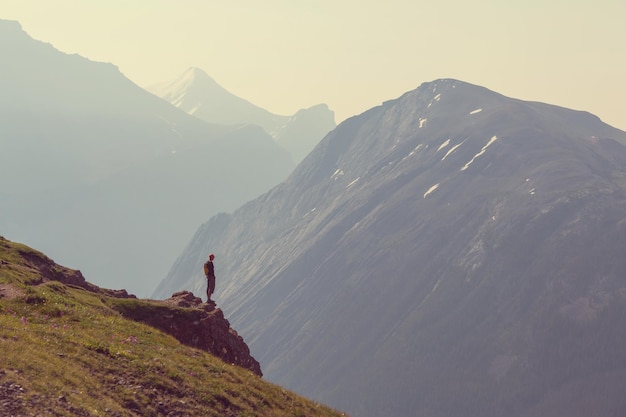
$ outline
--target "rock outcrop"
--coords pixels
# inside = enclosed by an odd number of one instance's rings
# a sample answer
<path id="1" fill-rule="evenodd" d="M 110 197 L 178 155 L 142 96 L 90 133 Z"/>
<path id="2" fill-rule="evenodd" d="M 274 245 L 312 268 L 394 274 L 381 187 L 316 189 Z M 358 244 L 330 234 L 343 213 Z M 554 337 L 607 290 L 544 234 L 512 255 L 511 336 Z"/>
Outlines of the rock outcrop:
<path id="1" fill-rule="evenodd" d="M 134 303 L 120 304 L 115 308 L 126 317 L 143 322 L 170 334 L 182 343 L 208 352 L 220 358 L 226 362 L 246 368 L 262 377 L 262 372 L 258 361 L 253 358 L 247 345 L 241 336 L 233 329 L 221 310 L 217 308 L 214 302 L 205 303 L 188 291 L 175 292 L 169 299 L 162 301 L 147 301 L 143 303 Z"/>

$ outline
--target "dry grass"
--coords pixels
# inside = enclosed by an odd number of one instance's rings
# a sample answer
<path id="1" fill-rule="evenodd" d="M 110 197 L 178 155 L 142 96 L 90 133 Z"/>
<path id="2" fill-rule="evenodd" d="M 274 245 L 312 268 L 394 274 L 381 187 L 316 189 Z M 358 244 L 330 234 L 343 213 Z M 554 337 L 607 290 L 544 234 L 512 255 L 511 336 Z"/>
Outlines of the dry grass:
<path id="1" fill-rule="evenodd" d="M 227 364 L 210 354 L 182 345 L 172 337 L 146 325 L 125 319 L 110 307 L 112 298 L 54 281 L 32 286 L 38 279 L 36 271 L 21 261 L 12 243 L 0 239 L 0 284 L 17 288 L 17 296 L 0 298 L 0 384 L 17 384 L 24 390 L 11 399 L 24 415 L 91 416 L 105 415 L 130 416 L 337 416 L 342 414 L 301 397 L 267 382 L 245 369 Z"/>

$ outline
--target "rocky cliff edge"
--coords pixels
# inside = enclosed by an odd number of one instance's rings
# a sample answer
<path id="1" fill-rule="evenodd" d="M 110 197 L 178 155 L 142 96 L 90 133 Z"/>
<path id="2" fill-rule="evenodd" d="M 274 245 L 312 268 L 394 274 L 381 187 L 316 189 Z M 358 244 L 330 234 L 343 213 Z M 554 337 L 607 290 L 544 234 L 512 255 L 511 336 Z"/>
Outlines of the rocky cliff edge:
<path id="1" fill-rule="evenodd" d="M 124 290 L 114 290 L 101 288 L 87 281 L 79 270 L 75 270 L 59 265 L 43 254 L 26 246 L 12 243 L 0 236 L 0 249 L 7 253 L 0 262 L 0 267 L 7 276 L 14 274 L 25 274 L 30 278 L 24 282 L 27 286 L 38 286 L 51 281 L 57 281 L 69 286 L 76 287 L 111 298 L 107 304 L 126 318 L 142 322 L 171 335 L 181 343 L 210 353 L 228 363 L 248 369 L 262 377 L 260 365 L 251 355 L 248 346 L 232 327 L 220 309 L 216 307 L 215 302 L 204 303 L 190 292 L 184 291 L 177 292 L 165 300 L 150 300 L 140 299 Z M 23 287 L 10 282 L 0 282 L 0 298 L 29 297 Z"/>

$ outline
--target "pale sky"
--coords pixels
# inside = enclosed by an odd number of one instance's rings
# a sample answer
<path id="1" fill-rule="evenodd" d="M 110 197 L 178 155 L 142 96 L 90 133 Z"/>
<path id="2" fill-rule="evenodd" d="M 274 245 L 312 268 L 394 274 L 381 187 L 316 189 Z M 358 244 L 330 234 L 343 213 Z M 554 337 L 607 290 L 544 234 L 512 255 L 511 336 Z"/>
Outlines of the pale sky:
<path id="1" fill-rule="evenodd" d="M 77 53 L 92 60 L 114 63 L 129 79 L 142 86 L 175 79 L 191 66 L 201 68 L 226 89 L 274 113 L 287 115 L 319 103 L 327 103 L 335 112 L 337 122 L 414 89 L 422 83 L 440 78 L 454 78 L 483 86 L 505 95 L 526 100 L 533 100 L 591 112 L 614 126 L 626 131 L 626 0 L 479 0 L 472 2 L 461 0 L 385 0 L 105 0 L 0 0 L 0 18 L 17 20 L 32 37 L 49 43 L 65 53 Z"/>

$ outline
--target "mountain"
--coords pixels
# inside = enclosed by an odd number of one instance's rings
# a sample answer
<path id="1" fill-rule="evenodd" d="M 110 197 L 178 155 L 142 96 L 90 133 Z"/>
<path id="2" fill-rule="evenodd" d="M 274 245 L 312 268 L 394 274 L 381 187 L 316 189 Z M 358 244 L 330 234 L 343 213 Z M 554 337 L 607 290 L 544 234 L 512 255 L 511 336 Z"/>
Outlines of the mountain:
<path id="1" fill-rule="evenodd" d="M 254 124 L 260 126 L 291 154 L 295 162 L 299 163 L 317 144 L 325 135 L 335 127 L 334 114 L 325 104 L 320 104 L 307 109 L 299 110 L 294 116 L 284 116 L 273 114 L 227 91 L 201 69 L 192 67 L 188 69 L 176 80 L 147 87 L 147 89 L 182 110 L 207 122 L 227 125 L 246 124 Z"/>
<path id="2" fill-rule="evenodd" d="M 309 108 L 300 110 L 286 120 L 280 128 L 276 129 L 274 137 L 277 143 L 289 152 L 293 159 L 298 163 L 302 161 L 328 132 L 332 131 L 336 127 L 334 119 L 334 113 L 330 111 L 326 104 L 320 104 Z"/>
<path id="3" fill-rule="evenodd" d="M 344 415 L 261 380 L 258 364 L 250 355 L 248 348 L 214 304 L 203 304 L 190 293 L 179 293 L 164 301 L 137 299 L 126 292 L 104 289 L 87 282 L 80 272 L 57 264 L 43 253 L 0 237 L 0 345 L 3 351 L 0 366 L 0 416 L 52 415 L 89 416 L 93 415 L 138 416 L 172 415 L 201 416 L 248 415 L 263 416 L 335 416 Z"/>
<path id="4" fill-rule="evenodd" d="M 263 193 L 284 179 L 295 166 L 287 152 L 258 126 L 224 126 L 209 124 L 189 115 L 131 82 L 112 64 L 94 62 L 80 56 L 63 54 L 51 45 L 31 39 L 16 22 L 0 20 L 0 148 L 0 230 L 5 236 L 39 247 L 62 262 L 76 265 L 98 283 L 115 288 L 123 288 L 140 295 L 149 295 L 166 274 L 173 261 L 200 224 L 213 214 L 234 209 Z"/>
<path id="5" fill-rule="evenodd" d="M 217 299 L 255 353 L 267 378 L 305 395 L 360 416 L 464 416 L 468 417 L 605 416 L 623 415 L 626 404 L 620 388 L 626 383 L 626 332 L 622 323 L 626 304 L 626 133 L 609 126 L 593 115 L 546 104 L 513 99 L 462 81 L 443 79 L 429 83 L 344 122 L 331 132 L 284 182 L 230 214 L 215 215 L 199 229 L 154 295 L 159 298 L 180 288 L 201 289 L 204 284 L 200 266 L 209 252 L 216 253 Z"/>
<path id="6" fill-rule="evenodd" d="M 287 118 L 275 115 L 245 100 L 234 95 L 223 88 L 201 69 L 193 67 L 187 69 L 181 76 L 173 81 L 165 82 L 147 87 L 147 90 L 171 103 L 178 108 L 200 119 L 213 123 L 228 125 L 239 124 L 255 124 L 271 132 L 275 126 L 283 122 Z"/>

